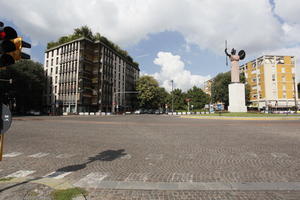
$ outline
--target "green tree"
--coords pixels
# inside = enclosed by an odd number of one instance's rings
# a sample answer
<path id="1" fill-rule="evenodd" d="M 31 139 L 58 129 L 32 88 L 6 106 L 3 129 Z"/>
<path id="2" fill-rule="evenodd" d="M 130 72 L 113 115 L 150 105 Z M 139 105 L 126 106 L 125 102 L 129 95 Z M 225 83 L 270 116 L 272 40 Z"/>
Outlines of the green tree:
<path id="1" fill-rule="evenodd" d="M 211 95 L 212 100 L 214 103 L 219 102 L 223 102 L 227 108 L 228 104 L 229 106 L 229 95 L 228 86 L 231 82 L 231 76 L 230 72 L 225 72 L 227 73 L 221 73 L 216 76 L 213 81 L 211 88 L 212 96 Z M 250 92 L 251 88 L 250 87 L 246 82 L 246 78 L 245 78 L 244 74 L 240 74 L 240 79 L 242 83 L 245 83 L 245 101 L 247 105 L 250 103 Z"/>
<path id="2" fill-rule="evenodd" d="M 200 109 L 204 108 L 205 104 L 208 104 L 210 101 L 210 96 L 208 94 L 204 93 L 202 89 L 195 86 L 193 88 L 187 91 L 187 98 L 191 99 L 190 104 L 194 106 L 194 109 Z"/>
<path id="3" fill-rule="evenodd" d="M 16 100 L 16 107 L 15 111 L 19 113 L 25 113 L 31 109 L 36 110 L 42 110 L 42 104 L 43 90 L 45 85 L 46 79 L 42 65 L 42 64 L 28 60 L 21 60 L 15 64 L 10 66 L 5 70 L 0 71 L 0 75 L 1 79 L 12 79 L 13 83 L 10 85 L 6 83 L 0 83 L 0 92 L 2 100 L 7 102 L 9 98 Z"/>
<path id="4" fill-rule="evenodd" d="M 151 76 L 141 76 L 137 82 L 137 86 L 136 88 L 139 93 L 138 96 L 140 107 L 145 108 L 156 108 L 158 107 L 157 103 L 159 86 L 157 81 Z"/>
<path id="5" fill-rule="evenodd" d="M 155 98 L 155 103 L 153 104 L 157 105 L 158 108 L 163 108 L 161 109 L 165 108 L 165 104 L 168 104 L 169 96 L 170 94 L 164 89 L 166 88 L 160 87 L 158 88 L 157 89 L 157 94 Z"/>
<path id="6" fill-rule="evenodd" d="M 187 106 L 185 101 L 186 95 L 186 93 L 182 92 L 182 90 L 177 88 L 173 90 L 170 95 L 169 98 L 168 103 L 169 101 L 170 109 L 172 109 L 172 98 L 173 96 L 173 101 L 174 111 L 179 110 L 186 110 Z"/>
<path id="7" fill-rule="evenodd" d="M 226 105 L 224 106 L 228 106 L 229 102 L 228 86 L 231 82 L 231 77 L 230 72 L 225 72 L 227 73 L 221 73 L 216 76 L 213 81 L 211 87 L 211 94 L 212 102 L 216 103 L 217 102 L 222 102 Z"/>
<path id="8" fill-rule="evenodd" d="M 96 39 L 94 38 L 92 30 L 86 25 L 84 26 L 83 26 L 79 28 L 74 29 L 74 31 L 73 35 L 87 38 L 91 40 L 92 40 Z"/>

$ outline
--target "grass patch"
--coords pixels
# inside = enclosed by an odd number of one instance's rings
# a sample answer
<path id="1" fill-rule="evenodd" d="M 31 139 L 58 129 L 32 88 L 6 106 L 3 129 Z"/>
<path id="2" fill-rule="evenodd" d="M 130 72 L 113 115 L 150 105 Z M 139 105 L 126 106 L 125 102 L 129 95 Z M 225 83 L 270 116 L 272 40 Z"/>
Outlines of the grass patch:
<path id="1" fill-rule="evenodd" d="M 56 190 L 52 192 L 52 194 L 53 200 L 73 200 L 71 199 L 79 195 L 87 195 L 87 191 L 83 190 L 85 189 L 79 188 L 72 188 L 70 189 L 60 190 Z"/>
<path id="2" fill-rule="evenodd" d="M 2 182 L 7 181 L 9 181 L 15 178 L 11 177 L 7 177 L 5 178 L 0 178 L 1 183 Z"/>

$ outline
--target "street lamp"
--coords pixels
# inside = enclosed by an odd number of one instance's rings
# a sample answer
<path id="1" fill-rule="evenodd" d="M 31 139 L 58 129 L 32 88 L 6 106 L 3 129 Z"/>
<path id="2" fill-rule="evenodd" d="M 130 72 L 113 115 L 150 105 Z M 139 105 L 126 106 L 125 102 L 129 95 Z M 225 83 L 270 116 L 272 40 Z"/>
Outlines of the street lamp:
<path id="1" fill-rule="evenodd" d="M 293 76 L 293 80 L 294 90 L 294 94 L 295 108 L 297 114 L 298 108 L 297 101 L 297 97 L 296 93 L 297 95 L 296 88 L 297 90 L 295 80 L 295 76 Z"/>

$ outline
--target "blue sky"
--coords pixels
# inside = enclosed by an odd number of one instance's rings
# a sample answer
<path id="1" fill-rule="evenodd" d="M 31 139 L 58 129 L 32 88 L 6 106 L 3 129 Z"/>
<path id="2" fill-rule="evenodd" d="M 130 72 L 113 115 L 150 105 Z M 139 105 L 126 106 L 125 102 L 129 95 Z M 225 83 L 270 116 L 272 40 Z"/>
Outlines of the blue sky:
<path id="1" fill-rule="evenodd" d="M 221 0 L 166 0 L 162 1 L 156 0 L 147 1 L 125 0 L 121 1 L 113 0 L 100 0 L 96 1 L 72 0 L 72 2 L 64 0 L 41 1 L 33 0 L 27 0 L 25 4 L 20 4 L 18 0 L 12 0 L 0 3 L 0 16 L 5 25 L 12 25 L 25 40 L 32 43 L 32 47 L 29 52 L 33 59 L 42 63 L 47 42 L 55 40 L 64 35 L 71 34 L 74 28 L 86 25 L 92 28 L 93 32 L 99 32 L 128 51 L 131 56 L 138 62 L 142 73 L 153 75 L 165 89 L 170 89 L 169 80 L 173 79 L 176 87 L 186 90 L 194 85 L 200 86 L 206 80 L 214 76 L 218 73 L 228 71 L 229 67 L 225 65 L 224 46 L 224 39 L 228 40 L 228 48 L 244 49 L 248 55 L 240 64 L 265 54 L 288 55 L 298 56 L 297 63 L 300 63 L 300 22 L 300 1 L 288 0 L 233 0 L 229 1 Z M 297 70 L 298 76 L 298 80 L 300 76 L 300 70 Z"/>

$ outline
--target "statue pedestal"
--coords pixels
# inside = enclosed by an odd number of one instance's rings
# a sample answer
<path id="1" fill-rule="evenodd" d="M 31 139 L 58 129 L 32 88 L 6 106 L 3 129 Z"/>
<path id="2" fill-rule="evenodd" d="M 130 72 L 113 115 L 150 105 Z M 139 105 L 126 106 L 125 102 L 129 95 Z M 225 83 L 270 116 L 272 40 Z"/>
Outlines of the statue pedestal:
<path id="1" fill-rule="evenodd" d="M 245 104 L 245 85 L 242 83 L 233 83 L 229 84 L 229 104 L 228 111 L 231 112 L 247 112 L 247 108 Z"/>

